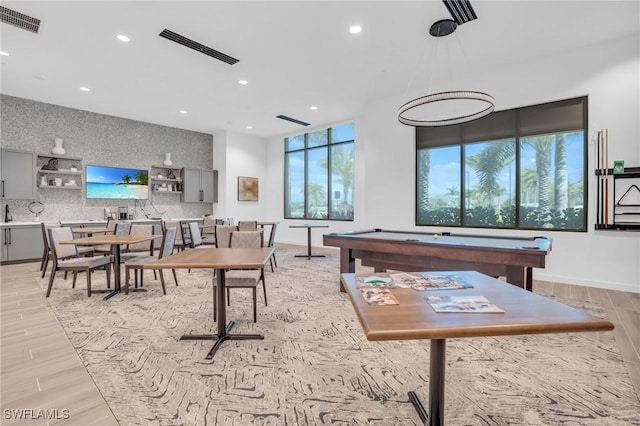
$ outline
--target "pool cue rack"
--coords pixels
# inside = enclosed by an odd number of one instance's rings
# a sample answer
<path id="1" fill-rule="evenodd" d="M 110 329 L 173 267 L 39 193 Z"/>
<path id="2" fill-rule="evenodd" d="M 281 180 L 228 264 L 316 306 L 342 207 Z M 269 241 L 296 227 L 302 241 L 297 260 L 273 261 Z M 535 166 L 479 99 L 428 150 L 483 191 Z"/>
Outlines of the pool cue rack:
<path id="1" fill-rule="evenodd" d="M 624 172 L 615 174 L 613 173 L 613 169 L 596 169 L 595 173 L 598 179 L 597 195 L 596 230 L 635 231 L 640 231 L 640 167 L 625 167 Z M 609 204 L 609 199 L 605 198 L 608 192 L 604 186 L 609 184 L 605 176 L 608 176 L 612 182 L 612 195 L 613 205 L 611 211 L 611 220 L 603 215 L 610 210 L 605 204 Z"/>

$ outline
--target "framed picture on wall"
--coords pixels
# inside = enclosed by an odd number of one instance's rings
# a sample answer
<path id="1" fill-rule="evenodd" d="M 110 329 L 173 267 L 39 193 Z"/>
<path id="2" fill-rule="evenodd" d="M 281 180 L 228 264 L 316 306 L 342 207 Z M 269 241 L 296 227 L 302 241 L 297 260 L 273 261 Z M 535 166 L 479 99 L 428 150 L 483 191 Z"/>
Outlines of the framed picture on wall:
<path id="1" fill-rule="evenodd" d="M 238 201 L 258 201 L 259 191 L 259 187 L 258 178 L 252 177 L 246 177 L 238 176 Z"/>

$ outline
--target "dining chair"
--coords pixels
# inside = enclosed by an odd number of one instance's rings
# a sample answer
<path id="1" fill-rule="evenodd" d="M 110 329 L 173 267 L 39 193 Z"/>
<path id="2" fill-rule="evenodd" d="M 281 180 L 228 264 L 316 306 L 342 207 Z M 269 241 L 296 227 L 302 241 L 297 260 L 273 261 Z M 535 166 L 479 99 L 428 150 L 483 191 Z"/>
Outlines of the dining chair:
<path id="1" fill-rule="evenodd" d="M 154 240 L 150 240 L 142 242 L 127 245 L 126 252 L 121 254 L 121 261 L 124 262 L 129 259 L 145 254 L 153 255 L 154 249 Z M 142 224 L 136 223 L 131 225 L 130 234 L 135 235 L 153 235 L 154 231 L 154 225 L 148 224 Z"/>
<path id="2" fill-rule="evenodd" d="M 272 225 L 267 247 L 274 247 L 276 231 L 278 225 L 277 223 L 273 223 Z M 277 267 L 277 263 L 275 253 L 275 248 L 274 250 L 269 260 L 270 260 L 270 264 L 272 271 L 273 273 L 274 271 L 274 263 L 276 268 Z"/>
<path id="3" fill-rule="evenodd" d="M 251 288 L 253 299 L 253 320 L 257 323 L 257 285 L 262 282 L 265 306 L 267 306 L 267 296 L 263 264 L 263 268 L 255 269 L 230 270 L 225 273 L 225 283 L 227 299 L 227 305 L 231 304 L 229 294 L 231 288 Z M 263 247 L 263 239 L 262 232 L 258 231 L 235 231 L 231 234 L 230 243 L 230 248 L 259 248 Z M 213 303 L 214 309 L 214 320 L 216 320 L 217 314 L 217 292 L 214 290 L 214 299 Z M 218 282 L 214 279 L 214 288 Z"/>
<path id="4" fill-rule="evenodd" d="M 138 284 L 138 272 L 139 270 L 140 286 L 143 287 L 143 267 L 150 262 L 164 257 L 169 256 L 173 253 L 177 232 L 177 227 L 169 227 L 164 230 L 161 245 L 157 257 L 153 254 L 149 255 L 142 255 L 129 259 L 125 264 L 125 286 L 124 288 L 125 294 L 128 294 L 130 283 L 130 271 L 133 270 L 134 274 L 135 287 L 137 288 Z M 163 292 L 166 296 L 166 290 L 163 272 L 163 269 L 158 269 L 161 284 Z M 178 285 L 177 275 L 175 269 L 172 269 L 173 276 L 176 286 Z M 155 275 L 156 269 L 153 269 Z"/>
<path id="5" fill-rule="evenodd" d="M 48 229 L 52 257 L 53 263 L 46 295 L 49 298 L 52 288 L 56 271 L 73 271 L 73 279 L 72 288 L 75 288 L 78 272 L 86 271 L 87 291 L 88 298 L 91 296 L 91 275 L 94 270 L 103 268 L 106 272 L 107 287 L 110 287 L 111 256 L 103 256 L 81 257 L 80 256 L 76 246 L 72 244 L 60 244 L 64 241 L 69 241 L 74 239 L 71 227 L 58 227 Z"/>
<path id="6" fill-rule="evenodd" d="M 238 231 L 255 231 L 259 228 L 257 226 L 257 221 L 239 221 L 237 227 L 238 227 Z"/>
<path id="7" fill-rule="evenodd" d="M 113 234 L 120 235 L 125 235 L 130 233 L 131 227 L 131 222 L 120 222 L 114 221 Z M 95 253 L 100 254 L 107 255 L 111 255 L 113 252 L 113 246 L 110 244 L 104 244 L 100 245 L 97 245 L 93 247 Z M 126 251 L 121 248 L 121 250 L 123 253 Z"/>
<path id="8" fill-rule="evenodd" d="M 163 226 L 164 230 L 174 227 L 177 229 L 176 238 L 175 236 L 174 250 L 181 251 L 189 247 L 190 243 L 186 243 L 183 237 L 182 223 L 179 221 L 164 221 Z"/>
<path id="9" fill-rule="evenodd" d="M 237 231 L 237 227 L 233 225 L 216 225 L 215 229 L 216 235 L 216 248 L 229 248 L 230 246 L 231 232 Z"/>
<path id="10" fill-rule="evenodd" d="M 44 277 L 46 273 L 49 261 L 52 257 L 51 252 L 51 247 L 48 229 L 60 227 L 62 226 L 59 222 L 51 223 L 41 223 L 41 226 L 43 234 L 43 244 L 44 246 L 43 257 L 41 265 L 41 269 L 42 273 L 41 278 L 45 278 Z M 93 247 L 87 246 L 77 247 L 78 254 L 81 256 L 93 256 L 94 252 Z M 66 278 L 66 272 L 65 274 L 65 280 Z"/>
<path id="11" fill-rule="evenodd" d="M 61 224 L 59 222 L 53 223 L 46 223 L 42 222 L 41 227 L 43 239 L 43 244 L 44 248 L 40 266 L 40 270 L 42 271 L 41 279 L 45 276 L 49 261 L 51 257 L 51 251 L 48 232 L 48 229 L 56 227 L 61 227 Z"/>
<path id="12" fill-rule="evenodd" d="M 205 237 L 202 236 L 200 227 L 197 222 L 189 222 L 188 224 L 189 238 L 191 242 L 191 248 L 199 247 L 203 247 L 207 245 L 215 245 L 216 243 L 215 238 Z"/>

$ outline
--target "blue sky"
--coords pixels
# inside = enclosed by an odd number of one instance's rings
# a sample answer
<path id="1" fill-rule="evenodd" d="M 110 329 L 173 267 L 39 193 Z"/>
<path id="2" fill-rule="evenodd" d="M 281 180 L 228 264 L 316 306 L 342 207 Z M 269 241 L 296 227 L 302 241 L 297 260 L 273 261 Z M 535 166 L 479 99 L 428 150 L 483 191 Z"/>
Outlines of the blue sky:
<path id="1" fill-rule="evenodd" d="M 141 171 L 147 174 L 147 170 L 138 169 L 120 168 L 88 165 L 86 168 L 87 183 L 118 183 L 123 181 L 121 177 L 128 175 L 132 181 L 135 181 L 136 174 Z"/>

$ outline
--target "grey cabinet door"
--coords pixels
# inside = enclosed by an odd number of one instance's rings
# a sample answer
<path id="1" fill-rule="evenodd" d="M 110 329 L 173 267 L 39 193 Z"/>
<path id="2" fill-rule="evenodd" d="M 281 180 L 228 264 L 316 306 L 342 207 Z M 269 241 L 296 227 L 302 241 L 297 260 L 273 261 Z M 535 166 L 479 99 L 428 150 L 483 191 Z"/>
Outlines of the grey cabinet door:
<path id="1" fill-rule="evenodd" d="M 191 202 L 212 203 L 217 202 L 217 171 L 213 170 L 193 169 L 184 168 L 183 187 L 183 202 Z"/>
<path id="2" fill-rule="evenodd" d="M 201 202 L 200 191 L 200 169 L 192 169 L 184 168 L 183 185 L 183 202 Z"/>
<path id="3" fill-rule="evenodd" d="M 41 228 L 38 226 L 28 226 L 24 227 L 5 227 L 2 231 L 2 262 L 13 262 L 38 259 L 42 257 L 44 246 Z"/>
<path id="4" fill-rule="evenodd" d="M 36 157 L 33 153 L 29 152 L 14 150 L 2 149 L 1 155 L 2 159 L 2 186 L 1 190 L 3 199 L 36 199 L 36 188 L 35 184 L 36 174 Z"/>
<path id="5" fill-rule="evenodd" d="M 203 202 L 208 203 L 214 203 L 214 170 L 201 170 L 200 179 L 200 184 L 203 196 Z"/>

